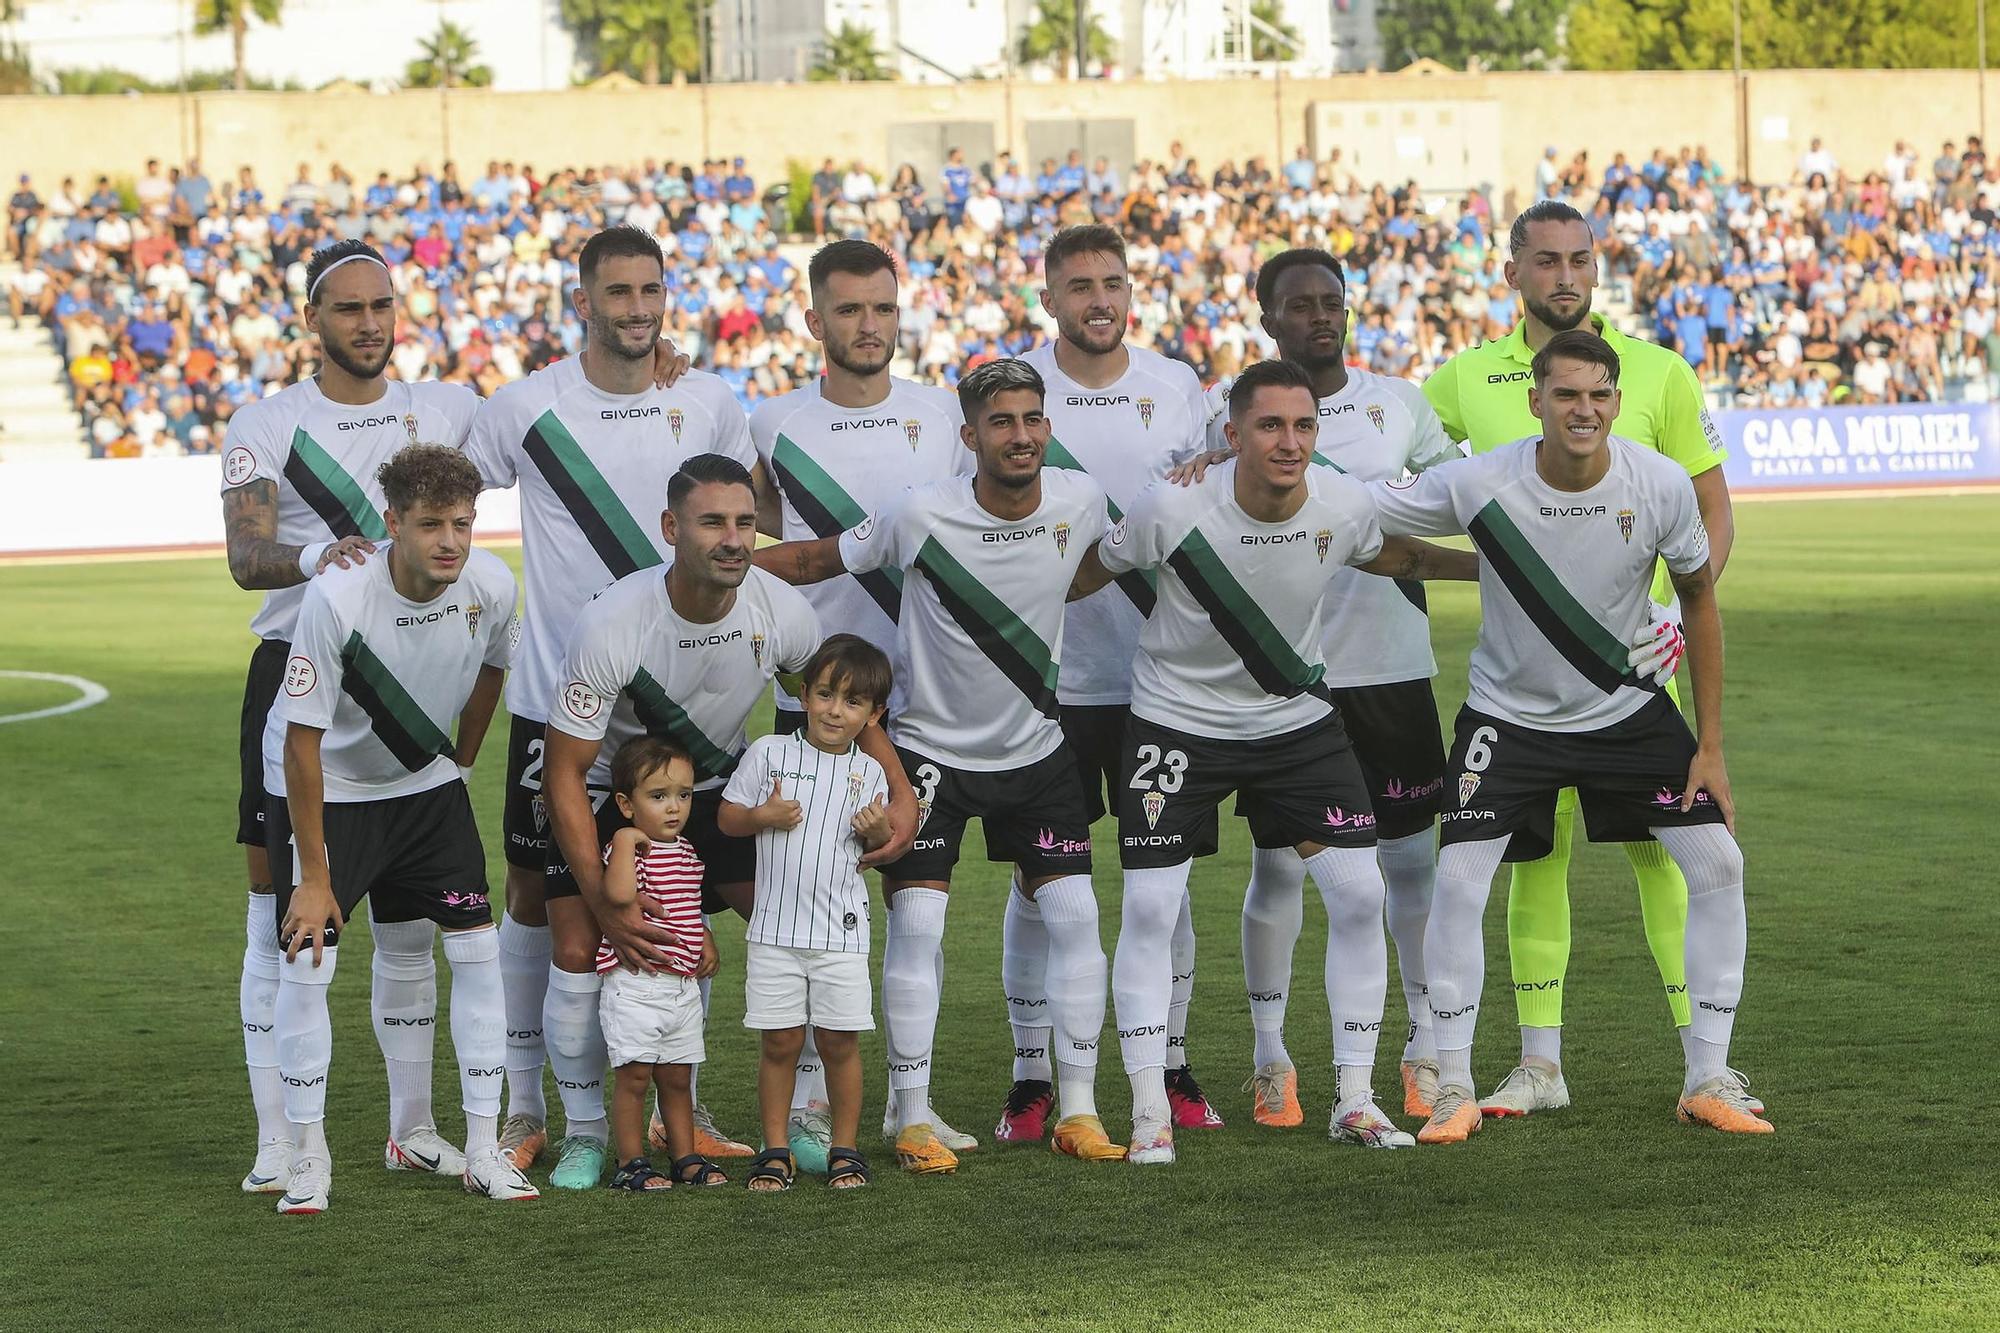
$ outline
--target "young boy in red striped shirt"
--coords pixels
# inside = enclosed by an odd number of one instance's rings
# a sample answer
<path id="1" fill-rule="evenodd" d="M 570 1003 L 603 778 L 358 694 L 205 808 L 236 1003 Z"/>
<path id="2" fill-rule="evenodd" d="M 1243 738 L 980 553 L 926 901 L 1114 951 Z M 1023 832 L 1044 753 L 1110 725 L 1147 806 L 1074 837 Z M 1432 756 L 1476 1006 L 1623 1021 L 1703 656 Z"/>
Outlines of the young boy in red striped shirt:
<path id="1" fill-rule="evenodd" d="M 609 1186 L 637 1192 L 668 1189 L 673 1184 L 716 1185 L 728 1183 L 724 1172 L 695 1153 L 690 1073 L 705 1057 L 699 979 L 713 975 L 718 965 L 715 944 L 700 911 L 703 866 L 690 844 L 680 836 L 691 808 L 695 769 L 687 753 L 666 741 L 641 734 L 622 745 L 611 763 L 613 797 L 632 826 L 615 832 L 605 851 L 604 893 L 611 906 L 624 906 L 645 898 L 644 912 L 676 936 L 663 950 L 671 960 L 665 970 L 651 973 L 623 965 L 608 940 L 600 942 L 595 967 L 604 977 L 600 997 L 601 1024 L 615 1076 L 612 1112 L 613 1144 L 619 1164 Z M 645 1100 L 648 1086 L 656 1087 L 670 1151 L 672 1178 L 656 1171 L 643 1153 L 647 1128 Z"/>

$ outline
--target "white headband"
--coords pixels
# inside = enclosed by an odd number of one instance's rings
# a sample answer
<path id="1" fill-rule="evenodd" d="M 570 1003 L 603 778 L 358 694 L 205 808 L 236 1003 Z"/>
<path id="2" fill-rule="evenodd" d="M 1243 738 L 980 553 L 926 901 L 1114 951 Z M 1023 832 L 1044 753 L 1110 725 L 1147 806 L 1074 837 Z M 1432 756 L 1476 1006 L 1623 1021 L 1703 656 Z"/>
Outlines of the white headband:
<path id="1" fill-rule="evenodd" d="M 375 262 L 387 271 L 387 265 L 373 254 L 357 253 L 343 257 L 327 267 L 312 284 L 308 290 L 307 298 L 309 303 L 315 299 L 317 290 L 335 270 L 349 262 L 362 261 Z"/>

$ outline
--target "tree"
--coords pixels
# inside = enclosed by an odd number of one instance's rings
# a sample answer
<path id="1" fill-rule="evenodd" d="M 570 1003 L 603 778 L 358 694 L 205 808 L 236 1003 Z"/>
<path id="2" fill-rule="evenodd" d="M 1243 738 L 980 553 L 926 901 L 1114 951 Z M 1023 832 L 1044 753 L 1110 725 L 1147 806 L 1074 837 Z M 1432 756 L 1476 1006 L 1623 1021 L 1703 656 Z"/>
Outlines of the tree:
<path id="1" fill-rule="evenodd" d="M 1279 0 L 1254 0 L 1249 12 L 1252 23 L 1250 34 L 1251 60 L 1258 63 L 1273 63 L 1295 60 L 1304 53 L 1298 29 L 1284 20 Z"/>
<path id="2" fill-rule="evenodd" d="M 1547 67 L 1558 52 L 1558 26 L 1571 0 L 1385 0 L 1378 19 L 1386 64 L 1395 69 L 1425 57 L 1456 68 L 1523 69 Z"/>
<path id="3" fill-rule="evenodd" d="M 1975 0 L 1741 0 L 1742 58 L 1746 68 L 1948 68 L 1974 65 Z M 1727 69 L 1733 67 L 1734 17 L 1730 0 L 1581 0 L 1568 21 L 1567 52 L 1571 66 L 1583 69 Z M 1988 29 L 1989 61 L 2000 51 L 2000 32 Z"/>
<path id="4" fill-rule="evenodd" d="M 1051 64 L 1062 77 L 1069 78 L 1076 64 L 1078 14 L 1076 6 L 1089 0 L 1038 0 L 1035 19 L 1022 29 L 1017 44 L 1017 58 L 1022 65 Z M 1115 45 L 1095 13 L 1086 13 L 1084 48 L 1086 60 L 1107 64 L 1115 54 Z"/>
<path id="5" fill-rule="evenodd" d="M 482 87 L 491 85 L 492 71 L 488 65 L 477 63 L 478 45 L 475 39 L 457 24 L 442 20 L 432 36 L 419 42 L 419 57 L 407 63 L 403 80 L 404 86 L 412 88 L 453 87 L 459 86 Z"/>
<path id="6" fill-rule="evenodd" d="M 279 20 L 284 0 L 196 0 L 196 30 L 205 34 L 228 30 L 232 40 L 234 89 L 241 92 L 249 87 L 245 54 L 247 31 L 251 20 L 275 25 Z"/>
<path id="7" fill-rule="evenodd" d="M 617 70 L 652 86 L 671 74 L 694 76 L 702 71 L 702 16 L 710 0 L 561 0 L 561 14 L 599 74 Z"/>
<path id="8" fill-rule="evenodd" d="M 893 75 L 877 46 L 874 32 L 867 27 L 844 20 L 838 30 L 823 43 L 820 54 L 807 75 L 811 81 L 874 81 L 891 79 Z"/>

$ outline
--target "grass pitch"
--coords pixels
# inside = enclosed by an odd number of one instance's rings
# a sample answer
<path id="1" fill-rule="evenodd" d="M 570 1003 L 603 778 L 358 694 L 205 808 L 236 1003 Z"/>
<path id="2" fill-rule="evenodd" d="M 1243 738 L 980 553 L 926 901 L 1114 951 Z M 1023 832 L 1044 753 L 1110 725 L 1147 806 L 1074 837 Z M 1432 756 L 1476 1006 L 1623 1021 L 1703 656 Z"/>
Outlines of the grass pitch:
<path id="1" fill-rule="evenodd" d="M 0 568 L 0 669 L 74 673 L 110 688 L 105 704 L 0 729 L 0 1102 L 9 1146 L 0 1169 L 0 1328 L 1066 1327 L 1993 1326 L 2000 1323 L 2000 1156 L 1985 1118 L 1998 1093 L 1990 980 L 2000 927 L 1992 869 L 2000 497 L 1744 505 L 1722 599 L 1729 636 L 1728 752 L 1749 866 L 1750 961 L 1735 1058 L 1771 1106 L 1776 1136 L 1739 1142 L 1673 1122 L 1680 1060 L 1622 856 L 1609 847 L 1578 850 L 1566 1049 L 1573 1109 L 1523 1122 L 1492 1123 L 1467 1147 L 1372 1154 L 1327 1143 L 1329 1017 L 1316 994 L 1325 920 L 1309 901 L 1290 1031 L 1309 1119 L 1297 1132 L 1254 1131 L 1238 1084 L 1251 1047 L 1236 924 L 1247 851 L 1240 824 L 1195 877 L 1199 969 L 1189 1047 L 1230 1128 L 1186 1135 L 1174 1169 L 1088 1168 L 1034 1149 L 981 1147 L 952 1179 L 913 1180 L 882 1169 L 875 1190 L 836 1196 L 808 1178 L 791 1195 L 562 1196 L 508 1208 L 465 1197 L 453 1181 L 385 1175 L 379 1164 L 386 1090 L 369 1026 L 362 930 L 337 982 L 329 1125 L 338 1181 L 332 1212 L 289 1220 L 236 1189 L 253 1140 L 235 1013 L 244 881 L 233 831 L 236 720 L 253 598 L 232 587 L 220 560 Z M 1002 874 L 969 861 L 954 896 L 935 1099 L 946 1118 L 986 1139 L 1007 1081 L 1011 1045 L 997 981 Z M 753 1132 L 755 1044 L 741 1026 L 741 938 L 726 939 L 703 1091 L 725 1128 Z M 1489 914 L 1488 989 L 1477 1064 L 1483 1091 L 1514 1059 L 1501 889 Z M 1476 608 L 1469 588 L 1433 591 L 1442 706 L 1456 710 Z M 502 719 L 474 782 L 497 887 Z M 0 716 L 63 703 L 65 686 L 0 678 Z M 1099 1094 L 1114 1135 L 1125 1130 L 1125 1085 L 1108 1032 Z M 1106 948 L 1118 919 L 1112 840 L 1100 838 Z M 452 1066 L 440 1057 L 436 1099 L 445 1132 L 461 1133 Z M 873 1098 L 882 1096 L 880 1034 L 864 1044 Z M 1393 1091 L 1397 1044 L 1385 1038 L 1376 1083 Z M 1385 1034 L 1400 1029 L 1401 997 L 1392 980 Z"/>

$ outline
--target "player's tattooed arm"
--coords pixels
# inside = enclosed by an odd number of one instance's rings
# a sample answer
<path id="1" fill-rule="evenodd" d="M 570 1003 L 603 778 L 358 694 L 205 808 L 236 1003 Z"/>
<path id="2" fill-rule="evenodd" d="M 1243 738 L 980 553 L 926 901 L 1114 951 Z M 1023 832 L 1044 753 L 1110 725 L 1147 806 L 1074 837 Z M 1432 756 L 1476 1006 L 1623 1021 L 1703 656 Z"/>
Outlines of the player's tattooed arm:
<path id="1" fill-rule="evenodd" d="M 276 483 L 268 479 L 256 479 L 224 494 L 227 560 L 233 579 L 245 590 L 270 590 L 303 584 L 309 576 L 302 567 L 302 555 L 308 547 L 279 543 L 275 538 L 278 505 Z M 330 563 L 348 568 L 350 561 L 359 565 L 377 549 L 371 540 L 358 535 L 319 545 L 311 573 L 321 573 Z"/>
<path id="2" fill-rule="evenodd" d="M 1100 559 L 1100 543 L 1093 543 L 1082 559 L 1074 576 L 1066 597 L 1066 601 L 1075 601 L 1088 596 L 1112 582 L 1114 577 Z"/>
<path id="3" fill-rule="evenodd" d="M 307 581 L 300 567 L 301 546 L 279 544 L 275 539 L 278 506 L 276 482 L 260 477 L 223 494 L 228 564 L 233 579 L 246 591 L 285 588 Z"/>
<path id="4" fill-rule="evenodd" d="M 882 766 L 888 789 L 888 815 L 889 831 L 887 840 L 865 852 L 859 861 L 859 868 L 866 869 L 892 862 L 906 853 L 914 842 L 918 821 L 917 798 L 884 726 L 885 719 L 879 718 L 863 729 L 857 740 L 858 748 Z"/>
<path id="5" fill-rule="evenodd" d="M 1412 538 L 1392 535 L 1384 537 L 1380 552 L 1374 559 L 1356 566 L 1363 571 L 1398 579 L 1425 581 L 1477 581 L 1479 562 L 1476 552 L 1445 547 Z"/>
<path id="6" fill-rule="evenodd" d="M 802 585 L 820 582 L 845 573 L 845 565 L 840 552 L 840 538 L 835 536 L 807 541 L 784 542 L 761 548 L 754 553 L 753 560 L 758 567 L 791 584 Z"/>
<path id="7" fill-rule="evenodd" d="M 1672 581 L 1681 602 L 1688 663 L 1692 670 L 1697 747 L 1682 800 L 1683 810 L 1691 807 L 1696 792 L 1706 789 L 1723 813 L 1728 827 L 1734 833 L 1734 807 L 1723 757 L 1723 633 L 1711 564 L 1704 565 L 1688 574 L 1673 573 Z"/>
<path id="8" fill-rule="evenodd" d="M 455 762 L 462 770 L 473 767 L 499 701 L 505 672 L 499 667 L 482 664 L 471 694 L 458 719 Z"/>

